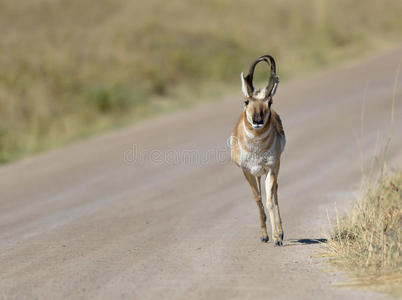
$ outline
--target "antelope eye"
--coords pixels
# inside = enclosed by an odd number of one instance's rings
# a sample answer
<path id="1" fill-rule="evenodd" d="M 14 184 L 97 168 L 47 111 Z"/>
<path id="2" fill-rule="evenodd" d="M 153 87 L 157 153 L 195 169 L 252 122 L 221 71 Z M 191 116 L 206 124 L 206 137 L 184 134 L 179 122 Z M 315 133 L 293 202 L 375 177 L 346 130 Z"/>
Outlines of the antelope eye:
<path id="1" fill-rule="evenodd" d="M 244 102 L 246 106 L 249 104 L 249 100 L 247 98 Z"/>

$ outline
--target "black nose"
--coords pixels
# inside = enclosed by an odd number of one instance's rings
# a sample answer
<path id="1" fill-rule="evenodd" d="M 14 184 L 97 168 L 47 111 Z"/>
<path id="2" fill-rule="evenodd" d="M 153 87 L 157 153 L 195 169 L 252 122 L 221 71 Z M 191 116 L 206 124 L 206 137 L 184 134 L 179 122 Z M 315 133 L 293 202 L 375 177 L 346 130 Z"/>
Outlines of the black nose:
<path id="1" fill-rule="evenodd" d="M 255 114 L 253 118 L 253 120 L 254 124 L 259 125 L 263 124 L 263 115 L 262 113 L 260 114 Z"/>

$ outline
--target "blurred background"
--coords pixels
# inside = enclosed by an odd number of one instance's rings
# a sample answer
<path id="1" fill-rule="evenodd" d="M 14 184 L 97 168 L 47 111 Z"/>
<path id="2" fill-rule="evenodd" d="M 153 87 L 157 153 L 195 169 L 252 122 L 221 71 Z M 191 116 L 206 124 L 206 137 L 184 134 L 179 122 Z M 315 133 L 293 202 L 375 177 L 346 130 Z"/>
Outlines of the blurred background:
<path id="1" fill-rule="evenodd" d="M 358 58 L 401 42 L 402 26 L 402 0 L 374 0 L 307 0 L 303 1 L 275 0 L 168 1 L 84 0 L 0 0 L 0 163 L 5 163 L 39 151 L 63 144 L 73 140 L 162 113 L 185 107 L 230 93 L 240 93 L 239 73 L 247 70 L 251 60 L 262 54 L 271 53 L 278 61 L 278 73 L 283 80 L 348 60 Z"/>

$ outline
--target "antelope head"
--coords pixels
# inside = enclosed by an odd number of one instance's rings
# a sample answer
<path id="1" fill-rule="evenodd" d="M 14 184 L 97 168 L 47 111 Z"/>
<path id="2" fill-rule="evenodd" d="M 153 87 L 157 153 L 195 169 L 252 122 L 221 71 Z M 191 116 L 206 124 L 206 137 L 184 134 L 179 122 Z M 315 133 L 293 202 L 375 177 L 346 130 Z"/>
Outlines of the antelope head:
<path id="1" fill-rule="evenodd" d="M 245 97 L 245 108 L 247 119 L 251 126 L 255 129 L 262 129 L 270 117 L 270 107 L 272 104 L 272 98 L 276 92 L 277 87 L 279 82 L 279 78 L 276 74 L 276 66 L 275 61 L 271 55 L 263 55 L 257 59 L 251 64 L 248 75 L 246 77 L 242 72 L 241 74 L 242 90 Z M 261 89 L 255 89 L 253 83 L 253 77 L 255 68 L 258 63 L 264 61 L 270 66 L 270 77 L 267 86 Z"/>

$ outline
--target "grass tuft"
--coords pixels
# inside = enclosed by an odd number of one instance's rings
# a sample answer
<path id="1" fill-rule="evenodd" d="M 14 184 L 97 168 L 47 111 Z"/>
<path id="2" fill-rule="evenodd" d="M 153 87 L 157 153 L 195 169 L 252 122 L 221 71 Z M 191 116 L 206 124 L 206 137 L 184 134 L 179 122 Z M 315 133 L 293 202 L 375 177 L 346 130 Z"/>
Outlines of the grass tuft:
<path id="1" fill-rule="evenodd" d="M 396 295 L 402 296 L 402 172 L 395 173 L 384 173 L 374 185 L 366 184 L 364 188 L 364 192 L 351 211 L 342 219 L 337 218 L 337 222 L 330 234 L 326 248 L 327 254 L 331 257 L 332 261 L 346 270 L 354 272 L 356 279 L 350 285 L 369 287 L 390 292 Z"/>

